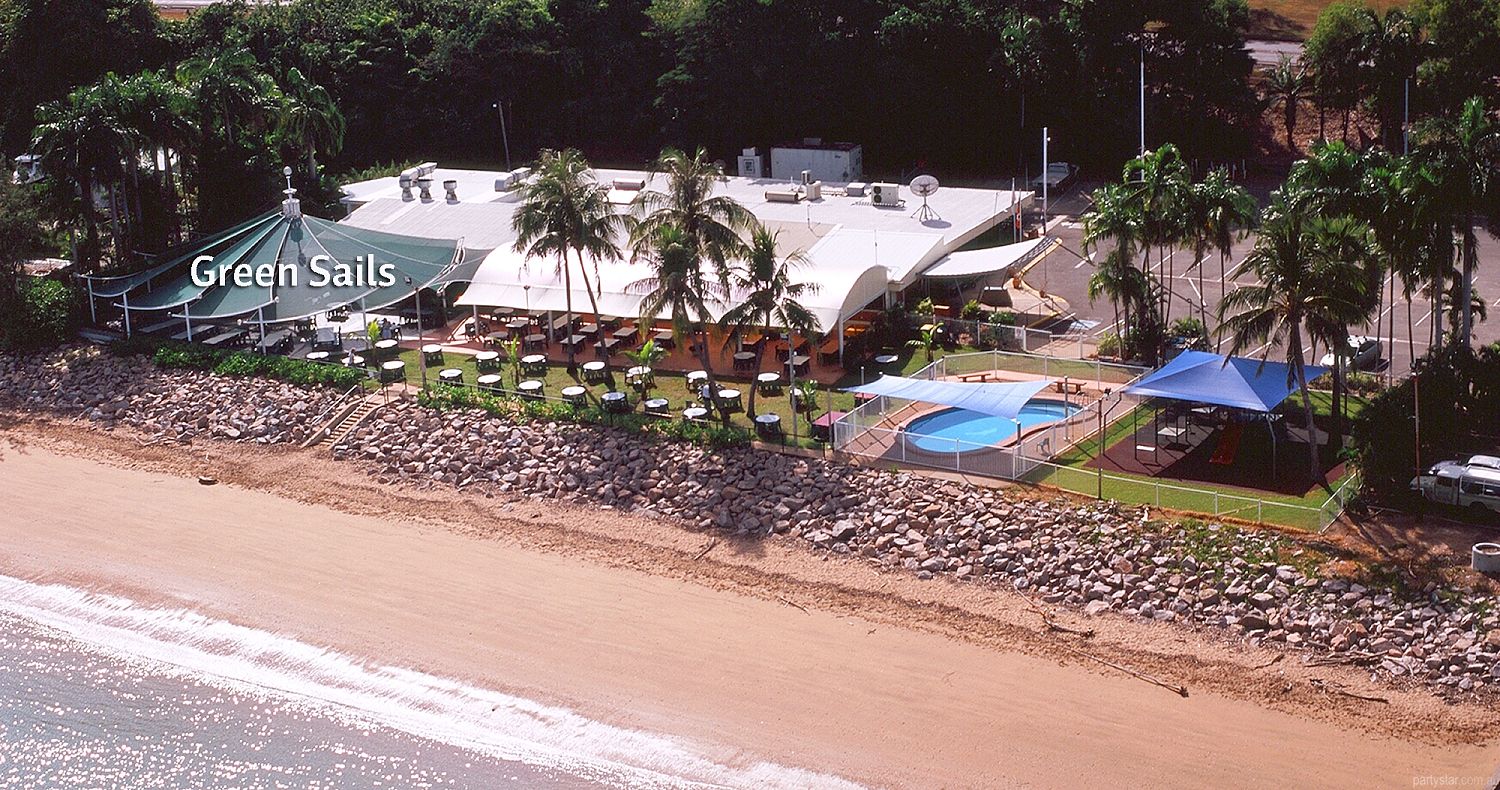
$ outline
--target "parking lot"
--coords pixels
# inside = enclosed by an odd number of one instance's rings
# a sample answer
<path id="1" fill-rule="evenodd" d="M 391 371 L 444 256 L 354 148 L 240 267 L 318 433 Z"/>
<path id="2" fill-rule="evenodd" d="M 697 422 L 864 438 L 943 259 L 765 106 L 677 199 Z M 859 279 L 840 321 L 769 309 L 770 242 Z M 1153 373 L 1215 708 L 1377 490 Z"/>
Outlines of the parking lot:
<path id="1" fill-rule="evenodd" d="M 1029 285 L 1065 299 L 1073 310 L 1076 330 L 1094 337 L 1113 328 L 1114 311 L 1106 299 L 1090 304 L 1087 285 L 1095 267 L 1083 244 L 1083 216 L 1090 206 L 1086 196 L 1097 184 L 1080 184 L 1051 199 L 1049 208 L 1053 219 L 1049 233 L 1063 245 L 1036 264 L 1025 277 Z M 1351 334 L 1375 335 L 1378 322 L 1382 345 L 1381 360 L 1376 370 L 1406 375 L 1414 356 L 1420 356 L 1428 345 L 1432 322 L 1443 318 L 1433 315 L 1430 301 L 1423 295 L 1413 295 L 1409 309 L 1397 281 L 1395 306 L 1385 300 L 1380 317 L 1363 327 L 1351 327 Z M 1216 251 L 1210 251 L 1200 273 L 1193 265 L 1192 250 L 1179 250 L 1153 263 L 1153 271 L 1168 273 L 1171 284 L 1171 319 L 1207 312 L 1209 329 L 1215 327 L 1214 312 L 1224 293 L 1242 281 L 1220 279 L 1220 257 Z M 1476 339 L 1481 343 L 1500 341 L 1500 241 L 1482 232 L 1480 236 L 1480 262 L 1475 288 L 1496 315 L 1493 322 L 1476 322 Z M 1254 247 L 1253 235 L 1236 244 L 1224 265 L 1229 274 Z M 1273 359 L 1282 358 L 1276 349 L 1263 346 L 1243 352 L 1247 357 L 1269 353 Z M 1308 362 L 1316 362 L 1328 349 L 1307 349 Z M 1394 346 L 1389 338 L 1394 320 Z"/>

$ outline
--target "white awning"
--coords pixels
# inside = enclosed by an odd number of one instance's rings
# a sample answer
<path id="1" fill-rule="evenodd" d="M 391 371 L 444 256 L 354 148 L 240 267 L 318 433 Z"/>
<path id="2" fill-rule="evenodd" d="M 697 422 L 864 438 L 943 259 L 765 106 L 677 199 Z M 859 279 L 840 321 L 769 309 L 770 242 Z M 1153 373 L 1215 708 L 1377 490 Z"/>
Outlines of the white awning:
<path id="1" fill-rule="evenodd" d="M 1004 272 L 1017 263 L 1025 259 L 1050 239 L 1046 237 L 996 247 L 953 252 L 942 258 L 924 272 L 924 276 L 952 278 L 971 277 Z"/>

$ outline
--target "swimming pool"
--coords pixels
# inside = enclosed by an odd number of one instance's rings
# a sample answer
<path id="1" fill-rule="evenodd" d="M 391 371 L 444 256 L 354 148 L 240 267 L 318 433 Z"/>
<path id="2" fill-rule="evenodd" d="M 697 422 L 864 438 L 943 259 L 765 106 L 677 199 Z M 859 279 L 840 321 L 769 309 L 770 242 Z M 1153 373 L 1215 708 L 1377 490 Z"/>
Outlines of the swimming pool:
<path id="1" fill-rule="evenodd" d="M 1061 401 L 1046 399 L 1032 399 L 1023 406 L 1015 421 L 959 408 L 949 408 L 914 419 L 905 426 L 906 439 L 914 447 L 927 451 L 948 453 L 978 450 L 1016 438 L 1018 421 L 1021 430 L 1063 419 L 1080 410 L 1079 406 Z"/>

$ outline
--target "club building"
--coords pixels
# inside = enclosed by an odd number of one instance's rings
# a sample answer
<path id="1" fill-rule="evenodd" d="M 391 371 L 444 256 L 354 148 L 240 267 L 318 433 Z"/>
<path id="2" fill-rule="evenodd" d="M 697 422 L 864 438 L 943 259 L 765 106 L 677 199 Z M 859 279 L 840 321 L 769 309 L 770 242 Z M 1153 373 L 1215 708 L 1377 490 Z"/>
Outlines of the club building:
<path id="1" fill-rule="evenodd" d="M 1030 205 L 1031 193 L 944 186 L 925 197 L 912 194 L 905 183 L 825 183 L 804 172 L 795 180 L 732 175 L 718 189 L 751 211 L 778 239 L 781 254 L 802 253 L 812 262 L 798 273 L 801 279 L 819 284 L 817 293 L 803 301 L 816 313 L 826 333 L 842 342 L 846 330 L 861 323 L 860 312 L 881 307 L 926 276 L 976 278 L 1005 271 L 1039 249 L 1039 241 L 976 249 L 964 248 Z M 509 172 L 451 169 L 428 163 L 398 175 L 343 186 L 348 215 L 340 224 L 370 231 L 431 239 L 457 239 L 474 273 L 456 303 L 476 309 L 505 308 L 530 312 L 563 310 L 567 297 L 554 261 L 528 261 L 514 247 L 516 236 L 511 224 L 529 171 L 524 168 Z M 636 315 L 643 293 L 637 283 L 647 275 L 640 265 L 624 261 L 599 261 L 599 312 L 614 315 Z M 642 190 L 666 190 L 665 177 L 642 171 L 599 169 L 596 178 L 609 188 L 609 199 L 623 213 Z M 577 284 L 572 302 L 575 311 L 588 308 L 587 296 Z"/>

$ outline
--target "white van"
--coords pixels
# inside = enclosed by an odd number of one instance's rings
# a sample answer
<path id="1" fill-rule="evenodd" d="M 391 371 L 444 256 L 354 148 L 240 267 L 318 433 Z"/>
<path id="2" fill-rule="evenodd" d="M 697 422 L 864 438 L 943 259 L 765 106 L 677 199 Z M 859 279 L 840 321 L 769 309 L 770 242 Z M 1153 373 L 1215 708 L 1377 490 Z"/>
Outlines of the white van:
<path id="1" fill-rule="evenodd" d="M 1500 470 L 1487 466 L 1444 461 L 1437 464 L 1411 481 L 1410 488 L 1432 502 L 1469 508 L 1476 511 L 1486 510 L 1492 513 L 1500 513 Z"/>

